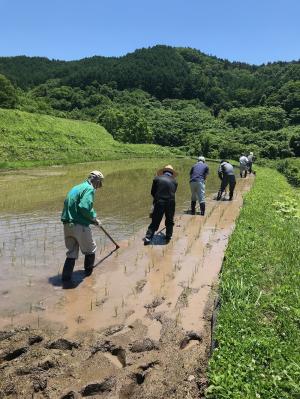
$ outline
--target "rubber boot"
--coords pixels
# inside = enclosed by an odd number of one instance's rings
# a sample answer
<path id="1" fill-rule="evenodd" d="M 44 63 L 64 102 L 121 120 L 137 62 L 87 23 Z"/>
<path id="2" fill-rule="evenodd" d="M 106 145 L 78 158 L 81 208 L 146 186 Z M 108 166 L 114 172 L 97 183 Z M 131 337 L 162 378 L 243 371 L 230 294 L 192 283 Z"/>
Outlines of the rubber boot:
<path id="1" fill-rule="evenodd" d="M 205 203 L 203 202 L 204 203 L 200 203 L 200 215 L 204 216 L 205 212 Z"/>
<path id="2" fill-rule="evenodd" d="M 85 255 L 84 266 L 86 276 L 90 276 L 92 273 L 95 259 L 95 255 L 94 253 L 92 254 Z"/>
<path id="3" fill-rule="evenodd" d="M 62 281 L 65 282 L 71 281 L 71 279 L 73 271 L 75 264 L 75 259 L 71 258 L 66 258 L 63 269 L 62 274 Z"/>
<path id="4" fill-rule="evenodd" d="M 195 215 L 196 203 L 196 201 L 191 201 L 191 214 L 194 215 Z"/>
<path id="5" fill-rule="evenodd" d="M 144 241 L 144 245 L 148 245 L 150 244 L 153 237 L 154 233 L 151 229 L 148 228 L 148 229 L 145 236 L 143 240 Z"/>
<path id="6" fill-rule="evenodd" d="M 222 195 L 222 191 L 219 190 L 219 191 L 217 195 L 217 201 L 221 200 Z"/>

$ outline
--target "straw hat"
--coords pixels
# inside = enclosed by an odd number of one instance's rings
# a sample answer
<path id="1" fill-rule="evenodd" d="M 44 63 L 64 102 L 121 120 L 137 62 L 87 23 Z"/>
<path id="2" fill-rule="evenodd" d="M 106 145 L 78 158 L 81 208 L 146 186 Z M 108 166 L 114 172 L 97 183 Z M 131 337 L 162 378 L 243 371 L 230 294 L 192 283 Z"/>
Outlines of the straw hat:
<path id="1" fill-rule="evenodd" d="M 165 167 L 159 170 L 158 169 L 157 175 L 159 176 L 163 175 L 164 172 L 169 172 L 171 173 L 174 178 L 175 176 L 176 178 L 177 174 L 172 166 L 173 165 L 166 165 Z"/>

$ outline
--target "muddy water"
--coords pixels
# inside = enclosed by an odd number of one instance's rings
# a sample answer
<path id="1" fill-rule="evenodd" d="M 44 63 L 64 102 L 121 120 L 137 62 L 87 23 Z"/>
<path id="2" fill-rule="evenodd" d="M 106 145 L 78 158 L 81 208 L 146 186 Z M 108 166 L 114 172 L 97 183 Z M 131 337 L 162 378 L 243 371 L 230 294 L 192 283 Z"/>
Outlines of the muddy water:
<path id="1" fill-rule="evenodd" d="M 158 167 L 170 162 L 170 160 L 133 160 L 96 163 L 4 173 L 0 173 L 0 266 L 1 270 L 0 291 L 0 316 L 8 316 L 12 318 L 20 312 L 28 312 L 43 311 L 45 299 L 60 295 L 60 274 L 65 254 L 60 214 L 65 194 L 71 187 L 84 179 L 89 170 L 102 169 L 106 177 L 103 188 L 96 193 L 95 208 L 104 225 L 117 240 L 126 240 L 149 223 L 148 215 L 151 203 L 150 191 L 152 179 Z M 193 162 L 192 160 L 172 160 L 172 164 L 179 172 L 178 180 L 179 184 L 177 196 L 177 214 L 183 213 L 189 204 L 188 173 Z M 99 249 L 97 256 L 103 257 L 109 243 L 102 233 L 93 230 Z M 216 174 L 216 164 L 211 164 L 211 173 L 207 185 L 207 194 L 217 191 L 218 181 Z M 82 265 L 82 257 L 77 264 Z"/>

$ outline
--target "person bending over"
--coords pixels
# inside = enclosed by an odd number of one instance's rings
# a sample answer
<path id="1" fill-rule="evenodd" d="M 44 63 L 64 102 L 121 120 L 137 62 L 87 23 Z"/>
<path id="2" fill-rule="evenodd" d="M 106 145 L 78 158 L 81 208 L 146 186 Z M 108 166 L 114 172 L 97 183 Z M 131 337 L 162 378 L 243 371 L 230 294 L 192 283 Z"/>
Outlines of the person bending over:
<path id="1" fill-rule="evenodd" d="M 96 218 L 96 213 L 93 208 L 94 196 L 96 190 L 102 186 L 102 182 L 104 178 L 103 174 L 96 170 L 91 172 L 86 180 L 82 183 L 73 187 L 68 193 L 65 200 L 61 218 L 63 223 L 65 244 L 67 249 L 65 261 L 62 274 L 62 281 L 65 283 L 71 281 L 73 271 L 77 257 L 78 259 L 79 248 L 85 256 L 84 265 L 86 275 L 92 274 L 95 259 L 96 245 L 92 235 L 90 224 L 101 225 L 100 220 Z"/>
<path id="2" fill-rule="evenodd" d="M 229 183 L 229 200 L 232 200 L 236 182 L 233 166 L 227 161 L 226 160 L 222 160 L 218 169 L 218 175 L 221 181 L 221 185 L 217 196 L 217 200 L 221 199 L 222 195 L 226 188 Z"/>

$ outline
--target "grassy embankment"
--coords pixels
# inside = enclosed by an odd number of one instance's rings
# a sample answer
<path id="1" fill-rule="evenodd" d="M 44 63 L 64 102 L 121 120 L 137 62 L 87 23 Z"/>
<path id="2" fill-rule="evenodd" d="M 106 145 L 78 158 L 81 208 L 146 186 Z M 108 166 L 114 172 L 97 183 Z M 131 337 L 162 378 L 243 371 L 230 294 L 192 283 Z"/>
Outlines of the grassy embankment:
<path id="1" fill-rule="evenodd" d="M 276 171 L 267 169 L 259 169 L 254 186 L 247 196 L 235 230 L 231 238 L 227 251 L 221 278 L 220 289 L 221 303 L 215 335 L 218 345 L 210 361 L 209 370 L 210 386 L 207 391 L 207 397 L 215 399 L 293 399 L 300 398 L 300 303 L 299 278 L 300 252 L 299 248 L 300 234 L 299 192 L 288 184 L 285 178 Z"/>
<path id="2" fill-rule="evenodd" d="M 300 187 L 300 158 L 289 158 L 281 161 L 277 161 L 276 165 L 277 169 L 280 173 L 284 174 L 289 182 L 291 184 L 297 187 Z"/>
<path id="3" fill-rule="evenodd" d="M 95 123 L 58 118 L 46 115 L 34 114 L 13 110 L 0 109 L 0 168 L 13 168 L 44 165 L 61 164 L 101 160 L 109 160 L 126 158 L 151 157 L 162 157 L 171 155 L 171 150 L 165 147 L 147 144 L 125 144 L 115 141 L 111 135 L 102 127 Z M 172 152 L 174 157 L 176 151 Z"/>

